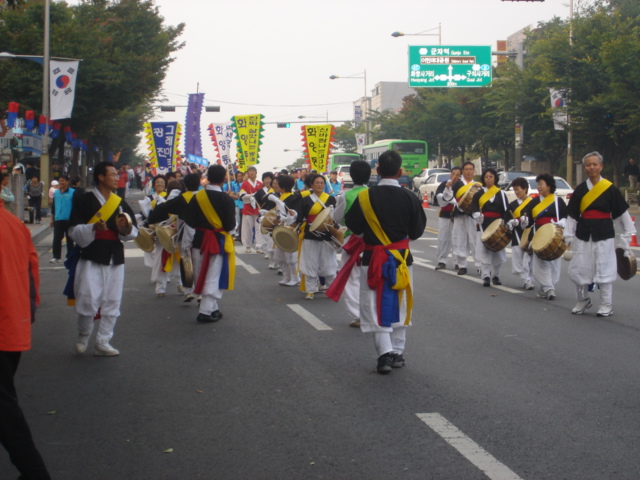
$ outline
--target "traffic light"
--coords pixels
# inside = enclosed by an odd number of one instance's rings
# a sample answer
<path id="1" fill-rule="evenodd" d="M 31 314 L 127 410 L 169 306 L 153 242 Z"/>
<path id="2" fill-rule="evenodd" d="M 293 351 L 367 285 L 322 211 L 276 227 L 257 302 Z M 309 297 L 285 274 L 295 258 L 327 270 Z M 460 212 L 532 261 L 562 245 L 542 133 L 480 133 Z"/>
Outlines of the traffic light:
<path id="1" fill-rule="evenodd" d="M 163 112 L 175 112 L 175 106 L 160 106 L 160 111 Z"/>
<path id="2" fill-rule="evenodd" d="M 277 123 L 277 128 L 290 128 L 291 124 L 289 123 Z"/>

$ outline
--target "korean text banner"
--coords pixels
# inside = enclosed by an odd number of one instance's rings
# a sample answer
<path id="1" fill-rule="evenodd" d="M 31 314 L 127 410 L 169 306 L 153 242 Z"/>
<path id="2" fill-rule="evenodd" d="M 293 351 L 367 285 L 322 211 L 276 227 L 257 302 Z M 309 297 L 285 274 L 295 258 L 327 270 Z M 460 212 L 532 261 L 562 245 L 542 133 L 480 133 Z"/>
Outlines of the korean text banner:
<path id="1" fill-rule="evenodd" d="M 176 169 L 177 159 L 179 152 L 177 146 L 178 146 L 181 133 L 181 127 L 179 123 L 175 122 L 151 122 L 144 124 L 147 143 L 150 150 L 150 159 L 153 166 L 157 168 L 162 172 L 171 171 Z"/>
<path id="2" fill-rule="evenodd" d="M 79 65 L 79 61 L 62 61 L 50 60 L 50 118 L 54 120 L 61 119 L 71 118 L 74 103 L 76 79 Z"/>
<path id="3" fill-rule="evenodd" d="M 226 166 L 231 163 L 231 146 L 233 138 L 233 128 L 231 123 L 217 123 L 215 124 L 210 124 L 208 128 L 210 136 L 217 153 L 218 159 L 218 163 Z"/>
<path id="4" fill-rule="evenodd" d="M 236 135 L 238 166 L 238 170 L 244 172 L 251 166 L 259 163 L 258 158 L 262 135 L 262 120 L 264 116 L 260 114 L 254 114 L 252 115 L 236 116 L 232 117 L 233 128 Z"/>
<path id="5" fill-rule="evenodd" d="M 185 154 L 190 154 L 202 157 L 202 147 L 200 131 L 200 125 L 201 115 L 204 98 L 204 93 L 200 93 L 196 94 L 189 94 L 186 118 L 186 125 L 184 138 L 185 142 Z"/>
<path id="6" fill-rule="evenodd" d="M 332 143 L 335 132 L 333 125 L 306 125 L 302 127 L 303 144 L 305 151 L 305 156 L 309 161 L 311 169 L 315 169 L 318 173 L 327 171 L 327 165 L 328 157 L 333 147 Z"/>
<path id="7" fill-rule="evenodd" d="M 194 155 L 192 154 L 187 154 L 187 162 L 203 166 L 209 166 L 209 160 L 203 157 Z"/>

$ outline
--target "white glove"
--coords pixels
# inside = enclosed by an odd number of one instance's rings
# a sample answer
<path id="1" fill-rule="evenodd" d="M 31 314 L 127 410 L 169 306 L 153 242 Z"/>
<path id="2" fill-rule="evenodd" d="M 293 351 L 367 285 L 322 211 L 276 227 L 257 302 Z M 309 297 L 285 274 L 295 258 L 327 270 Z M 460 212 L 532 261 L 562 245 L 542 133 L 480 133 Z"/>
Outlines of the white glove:
<path id="1" fill-rule="evenodd" d="M 625 254 L 628 250 L 629 252 L 629 247 L 631 238 L 631 234 L 622 234 L 619 236 L 620 246 L 625 249 Z M 625 256 L 629 256 L 627 255 L 625 255 Z"/>
<path id="2" fill-rule="evenodd" d="M 267 196 L 267 200 L 271 201 L 275 203 L 277 203 L 277 202 L 279 199 L 276 195 L 272 194 L 270 194 Z"/>
<path id="3" fill-rule="evenodd" d="M 524 229 L 528 227 L 529 223 L 528 217 L 524 215 L 520 217 L 520 226 Z"/>
<path id="4" fill-rule="evenodd" d="M 565 228 L 566 220 L 564 218 L 557 221 L 552 220 L 551 223 L 558 226 L 562 228 Z"/>
<path id="5" fill-rule="evenodd" d="M 252 195 L 249 200 L 249 202 L 252 208 L 257 208 L 257 203 L 254 197 Z"/>
<path id="6" fill-rule="evenodd" d="M 266 215 L 268 212 L 268 210 L 260 209 L 259 211 L 259 215 L 262 217 Z"/>
<path id="7" fill-rule="evenodd" d="M 297 219 L 297 215 L 292 215 L 290 214 L 285 217 L 284 218 L 284 224 L 285 226 L 289 226 L 295 224 Z"/>
<path id="8" fill-rule="evenodd" d="M 570 247 L 574 238 L 573 236 L 564 236 L 564 240 L 567 247 L 568 248 Z"/>
<path id="9" fill-rule="evenodd" d="M 242 201 L 242 202 L 246 204 L 250 203 L 251 199 L 253 198 L 253 194 L 249 194 L 243 193 L 239 195 L 239 197 Z"/>
<path id="10" fill-rule="evenodd" d="M 519 220 L 517 219 L 511 219 L 513 220 L 509 220 L 506 224 L 506 226 L 509 231 L 513 231 L 514 228 L 518 226 L 519 222 Z"/>
<path id="11" fill-rule="evenodd" d="M 474 212 L 472 215 L 473 219 L 474 218 L 478 224 L 482 224 L 484 219 L 484 216 L 479 212 Z"/>

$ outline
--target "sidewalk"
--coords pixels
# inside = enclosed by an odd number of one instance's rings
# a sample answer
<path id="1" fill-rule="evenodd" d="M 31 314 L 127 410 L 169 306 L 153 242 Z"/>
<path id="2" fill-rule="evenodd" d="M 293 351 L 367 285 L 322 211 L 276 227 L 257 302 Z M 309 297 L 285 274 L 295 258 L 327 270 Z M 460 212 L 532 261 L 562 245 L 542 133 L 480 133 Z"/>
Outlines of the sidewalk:
<path id="1" fill-rule="evenodd" d="M 25 226 L 30 230 L 33 243 L 35 245 L 45 238 L 48 235 L 54 231 L 49 225 L 50 217 L 43 217 L 40 224 L 35 224 L 25 223 Z"/>

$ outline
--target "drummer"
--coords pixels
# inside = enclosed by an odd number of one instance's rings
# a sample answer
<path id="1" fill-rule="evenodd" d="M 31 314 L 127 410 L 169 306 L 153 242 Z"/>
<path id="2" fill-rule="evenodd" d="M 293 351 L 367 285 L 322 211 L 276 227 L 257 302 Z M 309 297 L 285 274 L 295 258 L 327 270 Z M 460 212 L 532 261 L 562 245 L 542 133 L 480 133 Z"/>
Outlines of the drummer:
<path id="1" fill-rule="evenodd" d="M 263 188 L 257 191 L 254 196 L 260 211 L 260 216 L 257 222 L 261 222 L 265 212 L 274 208 L 275 204 L 266 197 L 273 192 L 272 183 L 275 175 L 271 172 L 265 172 L 262 176 L 262 182 Z M 256 225 L 255 235 L 256 237 L 256 253 L 261 254 L 265 254 L 265 258 L 269 258 L 269 269 L 275 269 L 276 267 L 273 258 L 273 242 L 271 235 L 262 233 L 260 225 Z"/>
<path id="2" fill-rule="evenodd" d="M 637 231 L 628 211 L 629 206 L 623 197 L 619 189 L 607 180 L 601 177 L 603 166 L 603 157 L 597 152 L 588 153 L 582 160 L 588 179 L 576 188 L 569 202 L 566 226 L 564 233 L 565 241 L 574 254 L 568 269 L 569 276 L 576 286 L 577 305 L 572 309 L 572 314 L 582 314 L 592 305 L 588 292 L 589 283 L 597 283 L 600 289 L 600 306 L 597 312 L 597 317 L 607 317 L 613 315 L 612 298 L 612 283 L 616 277 L 616 257 L 614 241 L 615 235 L 614 224 L 620 233 L 620 242 L 626 258 L 630 256 L 629 246 L 632 235 Z"/>
<path id="3" fill-rule="evenodd" d="M 325 284 L 322 288 L 323 292 L 328 288 L 336 275 L 337 267 L 337 260 L 336 251 L 331 244 L 331 235 L 328 233 L 310 232 L 310 226 L 320 212 L 326 208 L 335 206 L 336 202 L 335 198 L 324 192 L 325 186 L 325 180 L 323 176 L 318 174 L 311 174 L 308 179 L 311 190 L 309 195 L 302 197 L 298 205 L 298 222 L 305 222 L 303 227 L 304 235 L 300 255 L 299 271 L 303 274 L 300 289 L 306 293 L 306 300 L 314 299 L 314 294 L 320 291 L 318 283 L 320 275 L 325 278 Z"/>
<path id="4" fill-rule="evenodd" d="M 507 222 L 507 228 L 513 232 L 511 254 L 512 274 L 518 275 L 523 283 L 524 290 L 532 290 L 535 288 L 532 275 L 532 254 L 519 247 L 523 233 L 523 229 L 520 220 L 526 207 L 533 199 L 528 196 L 529 182 L 524 178 L 518 177 L 510 183 L 517 198 L 509 204 L 509 210 L 513 218 Z"/>
<path id="5" fill-rule="evenodd" d="M 567 208 L 563 199 L 555 196 L 556 184 L 554 177 L 547 172 L 536 176 L 537 188 L 540 195 L 529 202 L 524 211 L 527 218 L 523 225 L 525 228 L 527 223 L 532 226 L 532 231 L 534 236 L 538 229 L 545 224 L 552 223 L 564 229 L 567 215 Z M 554 260 L 543 260 L 534 254 L 533 259 L 533 277 L 539 285 L 537 296 L 543 299 L 552 300 L 556 298 L 555 286 L 559 280 L 561 268 L 561 257 Z"/>
<path id="6" fill-rule="evenodd" d="M 462 171 L 460 167 L 452 167 L 450 179 L 441 183 L 437 188 L 435 194 L 436 201 L 440 208 L 438 215 L 438 233 L 437 252 L 438 262 L 434 270 L 445 269 L 448 256 L 452 249 L 452 245 L 453 211 L 457 203 L 451 187 L 460 179 Z"/>
<path id="7" fill-rule="evenodd" d="M 508 218 L 508 202 L 505 193 L 496 185 L 497 173 L 494 169 L 488 168 L 482 172 L 481 181 L 483 188 L 474 194 L 471 204 L 472 217 L 480 226 L 482 231 L 486 230 L 493 222 L 500 219 L 506 222 Z M 506 262 L 506 254 L 505 249 L 495 252 L 485 247 L 481 235 L 477 235 L 476 251 L 476 259 L 481 263 L 481 276 L 484 287 L 489 287 L 492 281 L 494 285 L 501 285 L 500 276 L 501 266 Z"/>
<path id="8" fill-rule="evenodd" d="M 270 194 L 271 201 L 275 201 L 275 196 L 280 201 L 284 203 L 284 208 L 279 207 L 279 213 L 285 225 L 288 223 L 285 219 L 291 211 L 295 211 L 301 196 L 292 193 L 294 185 L 294 179 L 288 175 L 280 175 L 273 180 L 272 185 L 275 194 Z M 286 252 L 274 245 L 274 260 L 283 273 L 283 278 L 279 283 L 280 286 L 293 287 L 300 285 L 300 278 L 297 272 L 297 251 L 290 252 Z"/>
<path id="9" fill-rule="evenodd" d="M 463 275 L 467 274 L 467 256 L 475 257 L 475 248 L 478 234 L 475 222 L 469 213 L 462 211 L 458 205 L 452 212 L 454 221 L 452 232 L 452 239 L 453 257 L 458 269 L 458 275 Z M 472 162 L 466 161 L 462 167 L 462 178 L 455 183 L 451 188 L 451 192 L 455 197 L 456 201 L 459 202 L 467 191 L 477 182 L 474 181 L 475 167 Z M 445 193 L 448 197 L 450 194 L 445 188 Z"/>

